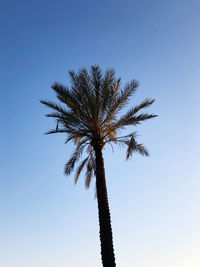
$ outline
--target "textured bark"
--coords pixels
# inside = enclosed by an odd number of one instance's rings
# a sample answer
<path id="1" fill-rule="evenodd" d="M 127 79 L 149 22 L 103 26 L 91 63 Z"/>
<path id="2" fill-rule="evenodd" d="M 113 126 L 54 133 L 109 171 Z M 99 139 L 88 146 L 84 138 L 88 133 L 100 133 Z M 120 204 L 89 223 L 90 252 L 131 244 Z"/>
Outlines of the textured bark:
<path id="1" fill-rule="evenodd" d="M 98 209 L 99 221 L 100 231 L 101 253 L 103 267 L 114 267 L 116 266 L 115 262 L 115 258 L 113 244 L 111 221 L 109 207 L 107 192 L 105 176 L 104 162 L 102 154 L 102 146 L 98 145 L 94 147 L 96 156 L 96 181 L 97 193 Z"/>

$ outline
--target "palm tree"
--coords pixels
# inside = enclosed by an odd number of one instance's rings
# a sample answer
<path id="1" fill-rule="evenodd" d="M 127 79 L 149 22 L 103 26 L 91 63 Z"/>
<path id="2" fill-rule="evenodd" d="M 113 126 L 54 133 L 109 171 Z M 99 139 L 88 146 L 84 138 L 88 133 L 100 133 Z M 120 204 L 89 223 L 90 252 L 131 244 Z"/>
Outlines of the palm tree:
<path id="1" fill-rule="evenodd" d="M 123 90 L 120 80 L 116 78 L 114 69 L 109 69 L 103 74 L 99 66 L 92 66 L 89 73 L 84 67 L 77 73 L 70 71 L 71 85 L 69 88 L 59 83 L 54 83 L 51 88 L 56 92 L 57 98 L 63 105 L 60 105 L 53 102 L 41 100 L 42 103 L 55 111 L 45 116 L 55 118 L 57 122 L 56 128 L 47 132 L 46 134 L 63 133 L 67 135 L 66 143 L 72 140 L 75 146 L 75 149 L 71 157 L 65 166 L 64 174 L 71 175 L 85 148 L 87 153 L 85 158 L 79 164 L 75 171 L 75 184 L 76 184 L 83 169 L 86 167 L 85 187 L 89 188 L 93 176 L 96 176 L 96 193 L 98 205 L 101 250 L 102 262 L 104 267 L 112 267 L 116 266 L 113 244 L 111 222 L 108 199 L 102 150 L 106 144 L 121 144 L 127 146 L 126 160 L 135 152 L 139 153 L 144 156 L 150 155 L 144 146 L 136 141 L 136 132 L 134 131 L 127 135 L 123 136 L 118 135 L 119 131 L 131 125 L 135 126 L 146 120 L 156 117 L 154 114 L 138 113 L 143 109 L 149 107 L 155 100 L 147 98 L 140 104 L 132 108 L 124 115 L 119 114 L 126 105 L 131 96 L 134 94 L 138 86 L 138 82 L 133 80 L 125 85 Z"/>

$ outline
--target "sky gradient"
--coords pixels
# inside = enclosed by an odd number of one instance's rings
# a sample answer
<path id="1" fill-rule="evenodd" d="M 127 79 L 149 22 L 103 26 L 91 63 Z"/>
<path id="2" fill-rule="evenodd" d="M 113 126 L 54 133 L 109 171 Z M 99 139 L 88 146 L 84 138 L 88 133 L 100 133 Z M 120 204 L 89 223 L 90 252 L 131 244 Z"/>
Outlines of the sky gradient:
<path id="1" fill-rule="evenodd" d="M 139 141 L 144 143 L 150 152 L 150 159 L 136 155 L 125 163 L 125 151 L 116 148 L 115 153 L 108 147 L 104 152 L 117 266 L 136 267 L 200 267 L 200 230 L 200 183 L 199 156 L 200 144 L 199 140 L 200 128 L 199 119 L 200 75 L 200 2 L 196 0 L 150 1 L 146 0 L 74 1 L 7 1 L 1 0 L 0 5 L 1 39 L 0 82 L 1 98 L 0 115 L 1 119 L 0 162 L 0 267 L 7 267 L 95 267 L 101 267 L 97 206 L 94 197 L 94 185 L 86 192 L 82 178 L 75 188 L 72 177 L 63 176 L 64 165 L 72 151 L 72 144 L 64 145 L 64 135 L 46 135 L 42 134 L 54 126 L 54 120 L 43 116 L 48 112 L 47 108 L 39 103 L 40 99 L 56 100 L 50 86 L 55 81 L 69 84 L 68 70 L 77 70 L 84 66 L 88 68 L 93 64 L 99 64 L 104 71 L 109 67 L 114 67 L 123 84 L 134 78 L 141 83 L 129 106 L 137 104 L 147 96 L 157 99 L 149 111 L 160 116 L 137 127 Z"/>

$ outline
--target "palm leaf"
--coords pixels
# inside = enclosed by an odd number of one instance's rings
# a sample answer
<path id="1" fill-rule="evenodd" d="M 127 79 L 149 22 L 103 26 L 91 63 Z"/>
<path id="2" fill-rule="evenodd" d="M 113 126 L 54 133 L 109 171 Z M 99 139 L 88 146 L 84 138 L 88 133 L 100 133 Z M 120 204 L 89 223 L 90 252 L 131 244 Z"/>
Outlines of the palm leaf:
<path id="1" fill-rule="evenodd" d="M 91 155 L 89 160 L 87 164 L 87 168 L 85 180 L 85 187 L 87 190 L 90 186 L 93 175 L 94 175 L 95 163 L 93 156 Z"/>
<path id="2" fill-rule="evenodd" d="M 80 175 L 85 165 L 88 160 L 89 156 L 87 157 L 81 162 L 76 171 L 75 178 L 74 177 L 75 185 L 77 183 Z"/>
<path id="3" fill-rule="evenodd" d="M 71 175 L 69 174 L 73 171 L 75 164 L 79 159 L 83 151 L 84 147 L 82 145 L 81 147 L 77 147 L 75 151 L 72 155 L 71 157 L 65 165 L 64 172 L 67 175 Z"/>

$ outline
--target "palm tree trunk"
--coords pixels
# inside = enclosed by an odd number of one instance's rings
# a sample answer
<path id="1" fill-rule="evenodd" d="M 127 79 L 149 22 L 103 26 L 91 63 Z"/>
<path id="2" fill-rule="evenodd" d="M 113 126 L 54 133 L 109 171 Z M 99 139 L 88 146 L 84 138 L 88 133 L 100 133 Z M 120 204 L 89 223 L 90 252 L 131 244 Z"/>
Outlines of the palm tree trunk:
<path id="1" fill-rule="evenodd" d="M 102 148 L 100 145 L 96 145 L 94 149 L 95 149 L 96 161 L 96 184 L 97 192 L 98 210 L 99 220 L 100 232 L 101 252 L 103 267 L 114 267 L 116 266 L 115 262 L 115 258 L 113 244 L 111 222 L 107 192 L 105 176 L 104 162 L 102 154 Z"/>

